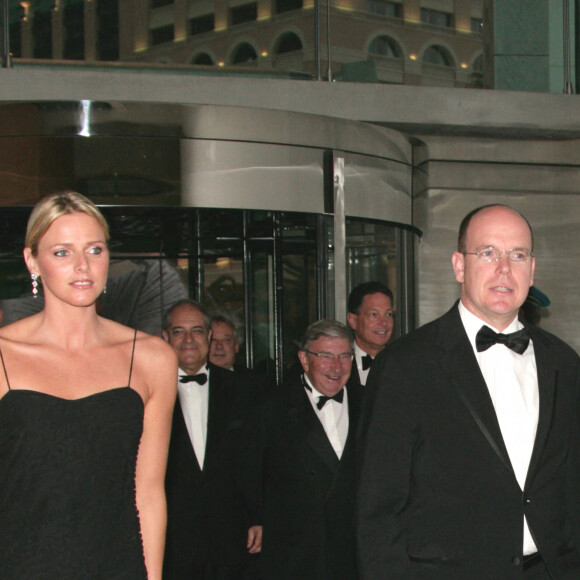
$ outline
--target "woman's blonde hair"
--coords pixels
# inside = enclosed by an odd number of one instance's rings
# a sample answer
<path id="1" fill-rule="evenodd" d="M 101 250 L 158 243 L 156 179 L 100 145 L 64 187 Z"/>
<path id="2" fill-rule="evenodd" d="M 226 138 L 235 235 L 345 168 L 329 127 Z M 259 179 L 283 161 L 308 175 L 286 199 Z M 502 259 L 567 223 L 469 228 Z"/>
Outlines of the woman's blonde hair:
<path id="1" fill-rule="evenodd" d="M 95 219 L 105 234 L 105 239 L 108 241 L 110 237 L 108 225 L 104 217 L 96 205 L 83 195 L 76 192 L 66 191 L 49 195 L 45 197 L 36 204 L 29 218 L 26 231 L 25 246 L 29 248 L 33 256 L 37 255 L 38 245 L 40 240 L 55 220 L 64 215 L 76 213 L 83 213 Z"/>

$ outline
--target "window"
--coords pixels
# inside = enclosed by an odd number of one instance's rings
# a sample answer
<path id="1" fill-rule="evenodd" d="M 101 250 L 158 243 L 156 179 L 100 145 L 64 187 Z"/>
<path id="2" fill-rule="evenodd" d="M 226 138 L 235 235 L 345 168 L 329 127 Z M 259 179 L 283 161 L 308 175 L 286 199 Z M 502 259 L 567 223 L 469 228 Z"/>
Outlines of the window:
<path id="1" fill-rule="evenodd" d="M 393 17 L 398 18 L 402 18 L 402 5 L 399 3 L 382 0 L 367 0 L 367 11 L 371 14 L 382 16 Z"/>
<path id="2" fill-rule="evenodd" d="M 231 25 L 235 25 L 253 21 L 257 20 L 257 5 L 256 1 L 251 3 L 245 4 L 237 6 L 230 8 L 229 13 L 229 20 Z"/>
<path id="3" fill-rule="evenodd" d="M 34 13 L 34 16 L 32 26 L 32 33 L 34 41 L 33 57 L 42 59 L 44 58 L 48 59 L 52 58 L 52 12 L 48 11 L 39 11 Z"/>
<path id="4" fill-rule="evenodd" d="M 84 49 L 84 4 L 81 0 L 74 3 L 68 2 L 64 10 L 63 24 L 65 31 L 65 39 L 63 55 L 64 59 L 84 60 L 85 56 Z"/>
<path id="5" fill-rule="evenodd" d="M 421 21 L 422 23 L 440 27 L 448 28 L 453 27 L 453 15 L 449 13 L 433 10 L 429 9 L 421 8 Z"/>
<path id="6" fill-rule="evenodd" d="M 151 30 L 151 43 L 153 46 L 173 41 L 174 37 L 174 25 L 170 24 L 157 28 Z"/>
<path id="7" fill-rule="evenodd" d="M 483 31 L 483 20 L 480 18 L 471 18 L 471 31 L 474 33 L 482 33 Z"/>
<path id="8" fill-rule="evenodd" d="M 159 8 L 173 4 L 173 0 L 151 0 L 151 7 L 152 9 Z"/>
<path id="9" fill-rule="evenodd" d="M 22 36 L 21 25 L 21 20 L 16 21 L 11 23 L 9 28 L 10 48 L 10 52 L 12 56 L 18 58 L 22 56 L 21 43 Z"/>
<path id="10" fill-rule="evenodd" d="M 302 50 L 303 46 L 301 40 L 294 32 L 289 32 L 282 35 L 278 41 L 276 47 L 274 51 L 275 54 L 281 54 L 293 52 Z"/>
<path id="11" fill-rule="evenodd" d="M 193 58 L 192 63 L 192 64 L 199 65 L 211 66 L 215 64 L 214 63 L 213 60 L 209 54 L 205 53 L 200 53 Z"/>
<path id="12" fill-rule="evenodd" d="M 104 61 L 119 61 L 119 9 L 118 0 L 98 0 L 96 9 L 98 20 L 97 41 L 98 59 Z"/>
<path id="13" fill-rule="evenodd" d="M 234 51 L 232 58 L 232 64 L 245 64 L 255 62 L 257 59 L 257 55 L 254 49 L 251 45 L 247 43 L 240 44 Z"/>
<path id="14" fill-rule="evenodd" d="M 213 31 L 215 27 L 215 23 L 214 14 L 208 14 L 192 18 L 189 21 L 189 31 L 190 35 L 194 36 L 195 35 Z"/>
<path id="15" fill-rule="evenodd" d="M 303 5 L 303 0 L 276 0 L 275 7 L 276 14 L 279 14 L 285 12 L 302 9 Z"/>
<path id="16" fill-rule="evenodd" d="M 398 45 L 393 40 L 386 36 L 382 35 L 375 38 L 369 45 L 368 53 L 372 55 L 385 56 L 392 58 L 401 58 L 401 51 Z"/>
<path id="17" fill-rule="evenodd" d="M 423 55 L 422 62 L 428 64 L 432 64 L 440 66 L 452 67 L 454 64 L 453 59 L 448 51 L 442 46 L 435 45 L 430 47 L 425 51 Z"/>
<path id="18" fill-rule="evenodd" d="M 484 88 L 484 58 L 482 53 L 473 61 L 472 70 L 468 87 L 473 88 Z"/>

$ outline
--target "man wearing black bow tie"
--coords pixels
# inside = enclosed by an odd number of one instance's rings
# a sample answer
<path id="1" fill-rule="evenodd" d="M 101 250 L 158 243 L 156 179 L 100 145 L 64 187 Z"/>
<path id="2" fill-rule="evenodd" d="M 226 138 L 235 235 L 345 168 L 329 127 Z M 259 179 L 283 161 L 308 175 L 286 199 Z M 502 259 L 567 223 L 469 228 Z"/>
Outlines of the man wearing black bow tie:
<path id="1" fill-rule="evenodd" d="M 392 336 L 394 322 L 393 295 L 390 289 L 384 284 L 374 281 L 369 281 L 356 286 L 349 295 L 347 321 L 354 334 L 354 364 L 348 386 L 364 386 L 375 357 L 382 351 Z"/>
<path id="2" fill-rule="evenodd" d="M 241 435 L 244 416 L 244 402 L 240 397 L 233 374 L 208 362 L 210 332 L 208 315 L 201 305 L 191 300 L 182 300 L 171 307 L 165 317 L 163 336 L 175 350 L 179 360 L 178 399 L 175 406 L 166 477 L 168 517 L 164 571 L 164 580 L 238 580 L 247 562 L 249 552 L 260 551 L 261 527 L 248 519 L 248 507 L 244 501 L 240 480 L 242 467 L 239 461 L 241 454 Z"/>
<path id="3" fill-rule="evenodd" d="M 459 229 L 458 249 L 451 258 L 456 279 L 461 285 L 461 299 L 446 315 L 391 344 L 377 359 L 369 387 L 374 389 L 375 399 L 366 438 L 359 491 L 357 520 L 360 567 L 363 580 L 529 580 L 575 580 L 580 578 L 580 547 L 579 390 L 579 359 L 575 352 L 560 340 L 538 328 L 524 326 L 516 317 L 534 279 L 535 263 L 531 226 L 523 216 L 507 206 L 493 205 L 476 209 L 465 217 Z"/>
<path id="4" fill-rule="evenodd" d="M 352 338 L 347 328 L 339 322 L 325 319 L 308 326 L 298 356 L 304 373 L 297 381 L 275 390 L 260 408 L 255 419 L 250 458 L 254 463 L 254 490 L 263 505 L 263 542 L 261 558 L 261 580 L 356 580 L 353 510 L 355 481 L 354 441 L 359 405 L 358 391 L 345 388 L 352 366 Z"/>

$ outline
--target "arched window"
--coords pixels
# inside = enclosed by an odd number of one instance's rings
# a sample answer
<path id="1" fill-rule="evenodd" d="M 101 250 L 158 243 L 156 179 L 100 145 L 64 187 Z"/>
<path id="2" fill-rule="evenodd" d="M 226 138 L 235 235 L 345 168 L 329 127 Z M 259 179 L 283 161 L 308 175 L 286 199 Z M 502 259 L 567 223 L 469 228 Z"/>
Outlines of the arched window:
<path id="1" fill-rule="evenodd" d="M 382 35 L 373 39 L 369 46 L 368 51 L 369 55 L 385 56 L 393 58 L 401 58 L 401 50 L 397 43 L 386 35 Z"/>
<path id="2" fill-rule="evenodd" d="M 204 52 L 197 54 L 192 60 L 192 64 L 197 65 L 206 65 L 211 66 L 215 64 L 212 59 L 210 55 Z"/>
<path id="3" fill-rule="evenodd" d="M 300 10 L 303 6 L 303 0 L 275 0 L 275 13 L 278 14 L 294 10 Z"/>
<path id="4" fill-rule="evenodd" d="M 454 66 L 454 61 L 448 50 L 441 46 L 437 45 L 433 45 L 426 49 L 423 55 L 422 62 L 426 64 L 432 64 L 441 66 L 452 67 Z"/>
<path id="5" fill-rule="evenodd" d="M 248 43 L 241 43 L 234 51 L 232 57 L 232 64 L 242 64 L 254 62 L 257 60 L 257 56 L 256 52 L 252 46 Z"/>
<path id="6" fill-rule="evenodd" d="M 292 32 L 287 32 L 280 37 L 277 42 L 274 51 L 275 54 L 282 54 L 302 50 L 303 47 L 302 42 L 296 34 Z"/>

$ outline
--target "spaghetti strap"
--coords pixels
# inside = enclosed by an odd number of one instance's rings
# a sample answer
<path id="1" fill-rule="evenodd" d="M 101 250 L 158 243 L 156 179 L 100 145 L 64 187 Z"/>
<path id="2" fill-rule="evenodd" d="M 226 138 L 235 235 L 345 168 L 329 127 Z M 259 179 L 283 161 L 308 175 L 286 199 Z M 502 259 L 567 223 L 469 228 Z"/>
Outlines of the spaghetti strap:
<path id="1" fill-rule="evenodd" d="M 131 380 L 133 363 L 135 350 L 137 331 L 135 328 L 131 358 L 130 364 L 130 368 L 128 381 L 128 385 L 130 388 L 131 384 Z M 0 352 L 0 358 L 1 356 L 1 350 Z"/>
<path id="2" fill-rule="evenodd" d="M 4 372 L 8 389 L 8 390 L 12 390 L 11 389 L 8 377 L 7 372 L 4 361 L 3 355 L 1 349 L 0 350 L 0 358 Z"/>

